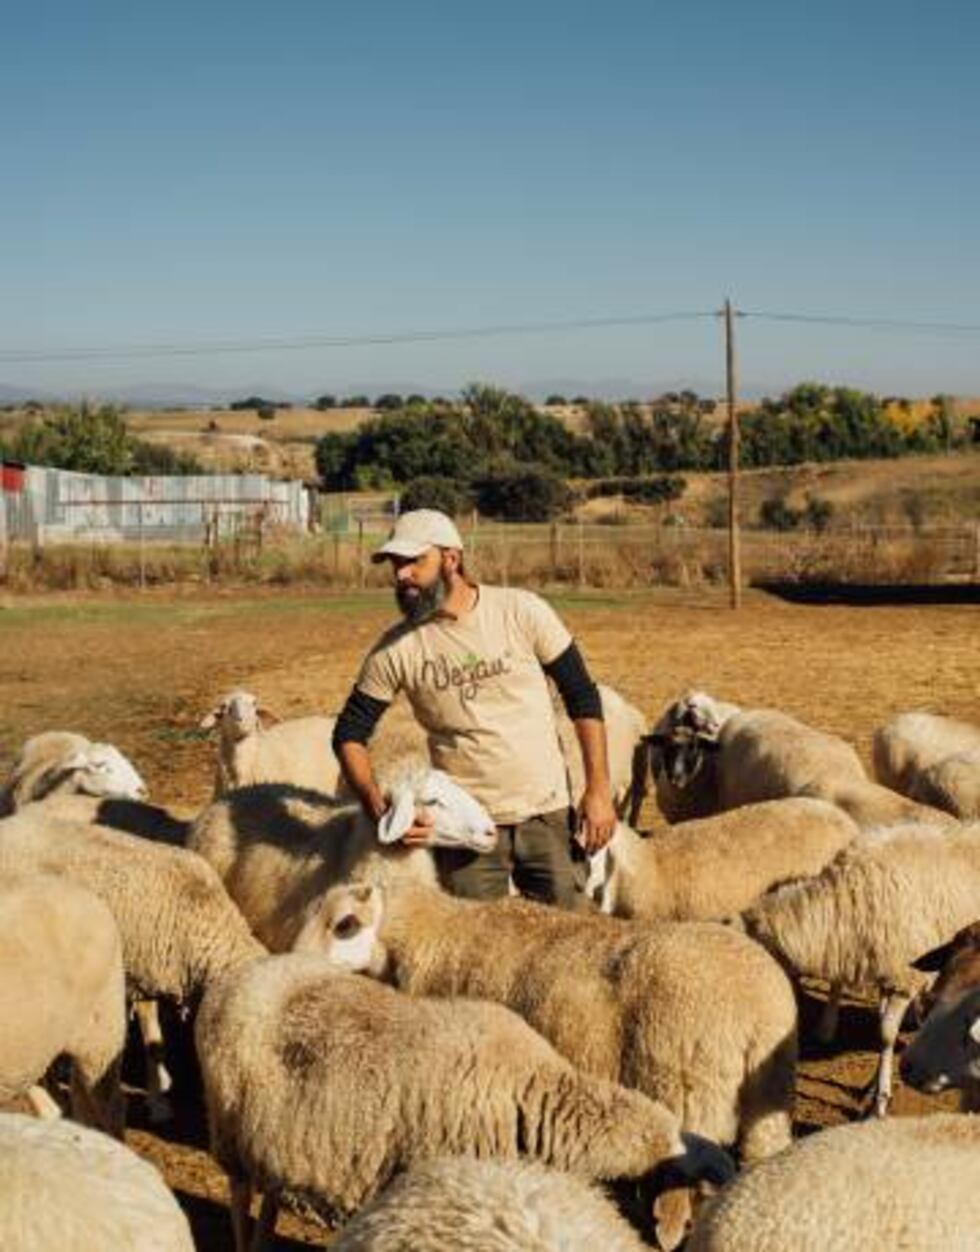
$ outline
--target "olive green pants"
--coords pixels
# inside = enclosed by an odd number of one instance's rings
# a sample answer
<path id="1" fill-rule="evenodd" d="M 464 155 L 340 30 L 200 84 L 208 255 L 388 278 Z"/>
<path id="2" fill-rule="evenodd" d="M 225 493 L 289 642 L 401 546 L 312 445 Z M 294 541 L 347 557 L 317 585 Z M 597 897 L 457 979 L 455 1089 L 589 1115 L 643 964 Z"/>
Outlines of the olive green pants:
<path id="1" fill-rule="evenodd" d="M 584 892 L 587 875 L 584 854 L 573 838 L 573 810 L 564 808 L 548 813 L 534 816 L 520 823 L 498 826 L 498 840 L 494 849 L 486 853 L 454 849 L 436 849 L 436 858 L 442 884 L 452 895 L 483 900 L 502 898 L 509 894 L 511 878 L 520 894 L 534 900 L 576 910 L 591 907 Z"/>

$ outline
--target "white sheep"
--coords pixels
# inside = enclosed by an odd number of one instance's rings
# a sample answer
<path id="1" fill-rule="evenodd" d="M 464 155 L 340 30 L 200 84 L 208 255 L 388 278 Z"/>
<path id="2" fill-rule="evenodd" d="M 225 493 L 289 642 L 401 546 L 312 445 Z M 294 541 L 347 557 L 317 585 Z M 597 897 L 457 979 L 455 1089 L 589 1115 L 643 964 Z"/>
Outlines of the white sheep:
<path id="1" fill-rule="evenodd" d="M 261 1248 L 274 1227 L 281 1189 L 298 1192 L 335 1215 L 353 1212 L 402 1169 L 428 1157 L 457 1154 L 512 1158 L 523 1154 L 589 1178 L 649 1180 L 656 1168 L 673 1159 L 718 1182 L 731 1175 L 730 1163 L 720 1150 L 695 1136 L 683 1137 L 677 1116 L 637 1092 L 579 1073 L 515 1015 L 494 1004 L 413 999 L 367 979 L 335 971 L 321 955 L 293 954 L 249 961 L 212 982 L 205 994 L 194 1030 L 208 1106 L 212 1153 L 230 1177 L 236 1246 L 243 1249 L 253 1184 L 265 1192 L 253 1249 Z"/>
<path id="2" fill-rule="evenodd" d="M 7 1252 L 80 1252 L 194 1252 L 194 1244 L 186 1217 L 154 1167 L 121 1143 L 105 1135 L 69 1122 L 41 1122 L 16 1114 L 5 1113 L 0 1118 L 0 1245 Z"/>
<path id="3" fill-rule="evenodd" d="M 701 815 L 788 796 L 808 796 L 824 799 L 841 807 L 864 829 L 916 819 L 935 823 L 938 816 L 936 809 L 916 803 L 869 779 L 854 748 L 839 737 L 819 731 L 778 710 L 760 709 L 738 710 L 736 705 L 717 705 L 722 712 L 707 731 L 696 725 L 678 704 L 665 713 L 667 729 L 649 736 L 655 751 L 663 756 L 662 770 L 673 793 L 693 789 L 685 802 Z"/>
<path id="4" fill-rule="evenodd" d="M 534 1162 L 450 1157 L 421 1163 L 399 1177 L 347 1225 L 332 1246 L 333 1252 L 486 1252 L 635 1252 L 649 1248 L 595 1186 L 574 1175 L 553 1170 Z"/>
<path id="5" fill-rule="evenodd" d="M 304 922 L 305 913 L 332 886 L 353 879 L 380 882 L 404 876 L 433 885 L 437 882 L 435 865 L 428 849 L 380 843 L 375 825 L 357 805 L 338 805 L 324 796 L 289 786 L 270 784 L 239 789 L 212 803 L 191 825 L 187 846 L 209 860 L 257 936 L 274 952 L 290 950 Z M 433 840 L 444 844 L 466 840 L 479 825 L 490 821 L 469 795 L 444 776 L 414 760 L 380 775 L 393 800 L 392 815 L 404 827 L 418 805 L 424 806 L 434 819 Z M 438 796 L 432 791 L 432 780 L 441 778 Z"/>
<path id="6" fill-rule="evenodd" d="M 791 986 L 780 968 L 760 947 L 726 927 L 709 923 L 640 925 L 594 914 L 572 913 L 513 898 L 483 902 L 455 898 L 426 885 L 404 880 L 336 887 L 310 911 L 296 948 L 321 951 L 349 969 L 369 968 L 413 994 L 486 998 L 515 1009 L 563 1054 L 584 1071 L 634 1086 L 676 1110 L 686 1128 L 725 1144 L 737 1142 L 746 1160 L 758 1159 L 788 1144 L 796 1047 L 796 1009 Z"/>
<path id="7" fill-rule="evenodd" d="M 32 804 L 0 823 L 0 871 L 55 874 L 87 888 L 108 906 L 119 928 L 129 994 L 143 1000 L 166 996 L 182 1003 L 199 996 L 208 977 L 234 959 L 264 951 L 226 893 L 213 869 L 200 857 L 187 850 L 156 843 L 99 826 L 60 819 L 47 814 L 44 805 Z M 162 1093 L 152 1085 L 160 1071 L 155 1064 L 150 1067 L 148 1099 L 153 1117 L 168 1115 Z"/>
<path id="8" fill-rule="evenodd" d="M 686 1252 L 834 1252 L 908 1249 L 915 1252 L 971 1252 L 980 1242 L 980 1117 L 944 1114 L 838 1126 L 806 1137 L 790 1149 L 748 1171 L 705 1205 L 699 1215 Z"/>
<path id="9" fill-rule="evenodd" d="M 51 876 L 0 873 L 0 1070 L 0 1104 L 27 1092 L 37 1108 L 43 1105 L 43 1097 L 31 1090 L 60 1055 L 70 1058 L 72 1106 L 75 1117 L 121 1137 L 124 1111 L 120 1079 L 120 1066 L 126 1030 L 123 964 L 119 932 L 109 909 L 91 891 Z"/>
<path id="10" fill-rule="evenodd" d="M 816 877 L 775 890 L 743 914 L 744 928 L 796 974 L 822 979 L 834 985 L 879 994 L 882 1006 L 881 1027 L 882 1045 L 875 1087 L 875 1111 L 884 1114 L 890 1097 L 893 1051 L 904 1010 L 927 979 L 909 964 L 923 952 L 939 945 L 980 914 L 980 824 L 956 829 L 911 823 L 857 838 Z"/>
<path id="11" fill-rule="evenodd" d="M 901 713 L 875 731 L 872 742 L 872 753 L 875 775 L 881 783 L 911 797 L 917 776 L 924 770 L 952 755 L 980 749 L 980 728 L 964 721 L 921 711 Z"/>
<path id="12" fill-rule="evenodd" d="M 333 751 L 332 742 L 335 718 L 315 716 L 283 720 L 260 704 L 253 694 L 239 689 L 223 697 L 201 721 L 201 729 L 219 731 L 214 794 L 216 798 L 235 788 L 263 782 L 287 783 L 333 795 L 337 793 L 341 781 L 340 768 Z"/>
<path id="13" fill-rule="evenodd" d="M 93 742 L 74 732 L 48 731 L 26 740 L 15 759 L 0 794 L 0 815 L 11 813 L 28 803 L 56 796 L 79 795 L 98 798 L 111 797 L 140 801 L 147 794 L 144 782 L 128 759 L 114 745 Z"/>
<path id="14" fill-rule="evenodd" d="M 676 1111 L 685 1128 L 725 1144 L 737 1143 L 745 1160 L 759 1159 L 789 1143 L 796 1049 L 796 1003 L 787 978 L 761 948 L 722 926 L 703 923 L 640 925 L 593 914 L 569 913 L 515 898 L 482 902 L 454 898 L 406 879 L 380 888 L 367 883 L 334 889 L 311 912 L 296 949 L 323 951 L 340 966 L 387 978 L 411 994 L 488 998 L 514 1009 L 582 1071 L 632 1086 Z M 689 1215 L 689 1195 L 677 1191 L 657 1203 L 657 1234 L 663 1247 L 676 1247 Z"/>
<path id="15" fill-rule="evenodd" d="M 679 823 L 644 838 L 620 822 L 610 843 L 592 860 L 599 863 L 598 899 L 604 912 L 643 919 L 690 920 L 721 919 L 746 908 L 767 890 L 790 879 L 815 874 L 858 834 L 858 827 L 841 809 L 824 801 L 802 797 L 752 804 L 708 818 Z"/>
<path id="16" fill-rule="evenodd" d="M 600 683 L 598 688 L 602 705 L 606 736 L 611 790 L 615 807 L 620 814 L 624 812 L 631 793 L 631 787 L 636 768 L 637 754 L 643 755 L 645 750 L 643 742 L 646 726 L 645 716 L 613 688 Z M 581 750 L 574 727 L 559 699 L 553 695 L 559 739 L 569 778 L 569 793 L 573 803 L 577 804 L 584 791 L 585 779 Z"/>

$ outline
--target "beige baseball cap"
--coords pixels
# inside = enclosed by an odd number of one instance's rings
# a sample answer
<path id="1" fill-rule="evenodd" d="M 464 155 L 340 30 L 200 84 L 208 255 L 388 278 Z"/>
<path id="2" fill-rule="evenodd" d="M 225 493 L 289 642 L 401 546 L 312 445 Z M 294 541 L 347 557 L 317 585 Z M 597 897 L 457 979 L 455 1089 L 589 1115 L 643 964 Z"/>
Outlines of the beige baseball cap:
<path id="1" fill-rule="evenodd" d="M 431 509 L 420 509 L 405 513 L 399 517 L 387 541 L 372 554 L 372 562 L 379 563 L 390 557 L 415 559 L 432 547 L 463 549 L 463 541 L 456 526 L 448 516 L 440 511 Z"/>

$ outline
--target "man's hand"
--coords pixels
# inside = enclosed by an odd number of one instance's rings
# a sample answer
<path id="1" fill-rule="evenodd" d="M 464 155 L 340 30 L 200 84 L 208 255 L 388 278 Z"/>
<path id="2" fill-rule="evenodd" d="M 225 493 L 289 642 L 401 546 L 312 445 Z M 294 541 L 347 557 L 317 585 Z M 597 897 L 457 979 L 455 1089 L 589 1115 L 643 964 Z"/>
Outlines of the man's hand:
<path id="1" fill-rule="evenodd" d="M 407 847 L 420 847 L 429 846 L 431 837 L 435 823 L 433 817 L 423 808 L 419 807 L 416 811 L 414 823 L 399 841 Z"/>
<path id="2" fill-rule="evenodd" d="M 587 788 L 579 807 L 579 840 L 587 853 L 591 855 L 601 850 L 611 839 L 615 829 L 617 819 L 608 786 Z"/>

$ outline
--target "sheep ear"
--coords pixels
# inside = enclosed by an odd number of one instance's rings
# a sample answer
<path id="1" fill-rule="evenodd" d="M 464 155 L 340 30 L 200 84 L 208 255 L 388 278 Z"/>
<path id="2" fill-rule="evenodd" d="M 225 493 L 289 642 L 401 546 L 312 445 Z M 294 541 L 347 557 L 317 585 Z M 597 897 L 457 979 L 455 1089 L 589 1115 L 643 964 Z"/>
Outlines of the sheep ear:
<path id="1" fill-rule="evenodd" d="M 414 824 L 415 816 L 415 796 L 412 788 L 402 788 L 393 795 L 391 805 L 378 822 L 378 835 L 379 841 L 386 844 L 396 842 L 401 839 Z"/>
<path id="2" fill-rule="evenodd" d="M 953 949 L 953 941 L 949 941 L 928 951 L 911 963 L 912 967 L 923 972 L 937 972 L 941 970 L 949 959 Z"/>
<path id="3" fill-rule="evenodd" d="M 972 1041 L 980 1046 L 980 1017 L 978 1017 L 972 1024 L 969 1030 L 969 1036 Z"/>
<path id="4" fill-rule="evenodd" d="M 267 727 L 273 726 L 281 722 L 281 718 L 271 710 L 264 706 L 259 706 L 256 711 L 257 716 L 262 726 Z"/>
<path id="5" fill-rule="evenodd" d="M 223 712 L 223 706 L 219 705 L 210 711 L 199 723 L 199 729 L 206 730 L 211 730 L 216 726 Z"/>
<path id="6" fill-rule="evenodd" d="M 60 776 L 64 776 L 76 770 L 81 769 L 94 764 L 96 768 L 105 768 L 104 763 L 92 762 L 83 750 L 73 753 L 58 764 L 57 769 Z"/>

